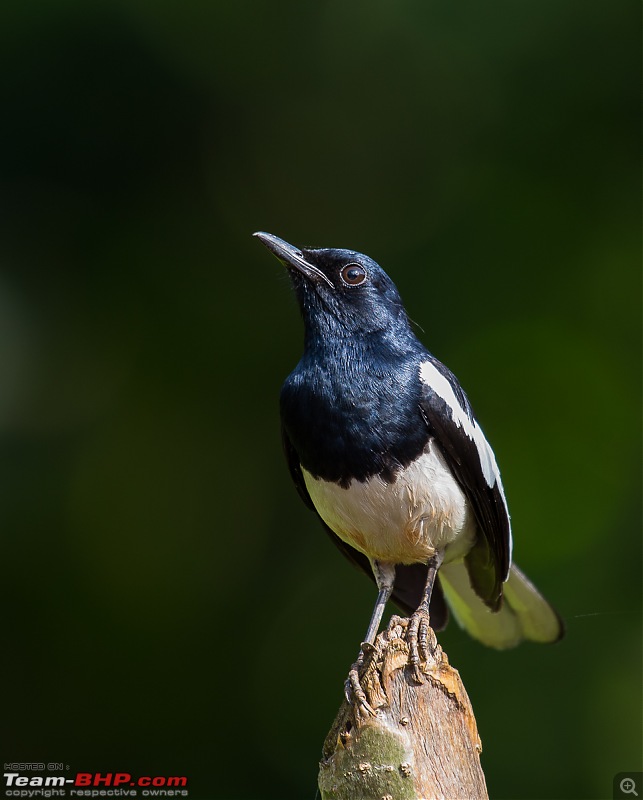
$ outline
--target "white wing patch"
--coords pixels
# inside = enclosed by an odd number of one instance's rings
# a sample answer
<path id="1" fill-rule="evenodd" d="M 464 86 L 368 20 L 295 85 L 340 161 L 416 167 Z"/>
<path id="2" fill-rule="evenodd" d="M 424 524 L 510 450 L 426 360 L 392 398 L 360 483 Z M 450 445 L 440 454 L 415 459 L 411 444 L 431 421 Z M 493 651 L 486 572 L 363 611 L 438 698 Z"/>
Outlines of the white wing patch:
<path id="1" fill-rule="evenodd" d="M 476 445 L 483 475 L 489 487 L 493 487 L 497 483 L 504 501 L 504 494 L 499 471 L 494 454 L 481 429 L 469 416 L 459 403 L 450 383 L 429 360 L 420 365 L 420 377 L 447 405 L 451 412 L 452 419 Z"/>
<path id="2" fill-rule="evenodd" d="M 475 443 L 484 479 L 490 488 L 497 486 L 503 501 L 508 516 L 507 504 L 498 466 L 494 454 L 481 429 L 475 421 L 471 419 L 459 402 L 449 381 L 437 369 L 431 361 L 425 361 L 420 366 L 420 376 L 422 381 L 444 401 L 451 412 L 452 421 Z M 509 530 L 508 552 L 510 564 L 512 555 L 513 541 L 510 528 Z"/>

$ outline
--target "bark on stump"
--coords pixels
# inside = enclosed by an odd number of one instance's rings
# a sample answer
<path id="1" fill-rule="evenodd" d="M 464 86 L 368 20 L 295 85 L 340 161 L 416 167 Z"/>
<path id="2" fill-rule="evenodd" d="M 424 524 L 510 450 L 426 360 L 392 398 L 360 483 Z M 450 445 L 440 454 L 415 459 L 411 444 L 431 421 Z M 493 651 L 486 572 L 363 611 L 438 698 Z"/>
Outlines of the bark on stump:
<path id="1" fill-rule="evenodd" d="M 361 684 L 376 715 L 365 714 L 344 702 L 325 741 L 319 775 L 319 786 L 323 800 L 489 800 L 480 763 L 481 744 L 472 708 L 458 672 L 450 666 L 446 655 L 437 644 L 434 632 L 429 630 L 429 646 L 433 656 L 422 668 L 424 681 L 418 685 L 407 666 L 408 649 L 405 639 L 407 620 L 397 618 L 387 631 L 380 633 L 361 675 Z"/>

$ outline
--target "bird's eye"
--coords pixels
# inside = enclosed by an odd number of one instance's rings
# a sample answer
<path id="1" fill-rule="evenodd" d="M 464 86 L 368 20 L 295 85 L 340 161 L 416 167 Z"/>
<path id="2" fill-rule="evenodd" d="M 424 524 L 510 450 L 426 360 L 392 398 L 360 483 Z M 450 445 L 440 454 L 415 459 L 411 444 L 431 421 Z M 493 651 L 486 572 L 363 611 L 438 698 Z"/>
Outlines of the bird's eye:
<path id="1" fill-rule="evenodd" d="M 365 281 L 367 276 L 366 271 L 361 265 L 354 263 L 344 266 L 341 271 L 340 275 L 344 283 L 350 286 L 357 286 L 361 284 Z"/>

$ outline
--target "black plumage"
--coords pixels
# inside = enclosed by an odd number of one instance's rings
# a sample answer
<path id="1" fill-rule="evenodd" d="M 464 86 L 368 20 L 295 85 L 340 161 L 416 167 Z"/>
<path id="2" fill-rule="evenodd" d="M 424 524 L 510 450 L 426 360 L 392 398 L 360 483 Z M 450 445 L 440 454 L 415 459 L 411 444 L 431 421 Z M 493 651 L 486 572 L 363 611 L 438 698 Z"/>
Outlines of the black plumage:
<path id="1" fill-rule="evenodd" d="M 553 642 L 563 629 L 555 612 L 511 562 L 511 526 L 496 460 L 476 421 L 469 400 L 454 375 L 427 351 L 414 334 L 395 285 L 377 263 L 363 254 L 344 249 L 299 249 L 270 234 L 258 233 L 260 240 L 288 267 L 305 324 L 304 355 L 283 385 L 280 403 L 284 449 L 291 475 L 303 502 L 318 513 L 327 532 L 343 554 L 377 581 L 380 593 L 368 636 L 376 632 L 383 605 L 389 595 L 407 612 L 413 612 L 431 597 L 430 616 L 435 630 L 446 624 L 447 614 L 442 588 L 459 622 L 481 641 L 496 647 L 508 647 L 523 638 Z M 438 570 L 439 582 L 426 584 L 430 563 Z M 511 600 L 503 603 L 504 585 Z"/>

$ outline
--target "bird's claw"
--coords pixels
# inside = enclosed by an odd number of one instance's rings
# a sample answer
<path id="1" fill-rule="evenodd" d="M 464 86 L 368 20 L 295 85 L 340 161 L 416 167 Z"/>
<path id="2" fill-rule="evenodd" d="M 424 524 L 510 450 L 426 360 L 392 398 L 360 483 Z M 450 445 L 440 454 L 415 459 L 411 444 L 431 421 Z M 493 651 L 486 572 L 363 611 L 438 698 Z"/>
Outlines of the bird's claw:
<path id="1" fill-rule="evenodd" d="M 362 656 L 372 656 L 376 651 L 376 647 L 372 643 L 368 642 L 362 642 L 360 646 Z M 362 661 L 364 660 L 362 657 Z"/>
<path id="2" fill-rule="evenodd" d="M 419 684 L 423 683 L 422 671 L 420 667 L 421 662 L 425 663 L 430 660 L 431 656 L 428 640 L 429 640 L 430 621 L 428 609 L 421 606 L 414 612 L 409 621 L 406 633 L 406 639 L 409 650 L 409 664 L 411 668 L 411 673 L 414 681 Z"/>
<path id="3" fill-rule="evenodd" d="M 350 668 L 344 687 L 344 691 L 347 702 L 355 707 L 356 713 L 361 713 L 365 715 L 376 716 L 376 712 L 369 703 L 365 693 L 360 682 L 359 673 L 363 666 L 366 657 L 370 658 L 375 653 L 376 649 L 370 642 L 362 642 L 359 655 L 357 659 Z"/>

